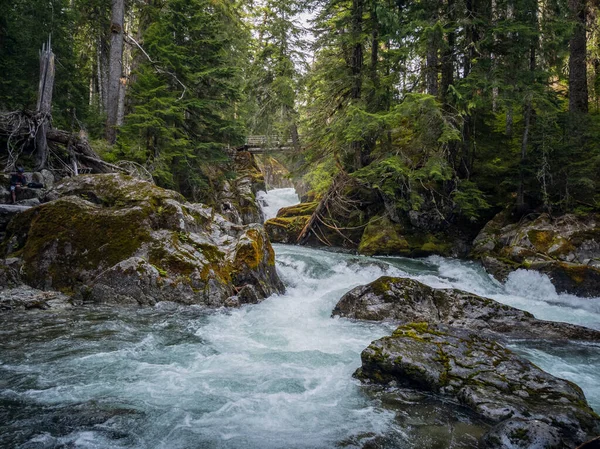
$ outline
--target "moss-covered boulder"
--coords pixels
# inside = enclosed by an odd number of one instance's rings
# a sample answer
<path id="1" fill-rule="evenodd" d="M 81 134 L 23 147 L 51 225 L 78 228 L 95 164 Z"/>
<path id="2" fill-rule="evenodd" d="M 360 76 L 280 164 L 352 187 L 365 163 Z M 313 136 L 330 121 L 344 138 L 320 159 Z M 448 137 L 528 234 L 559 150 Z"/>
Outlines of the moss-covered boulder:
<path id="1" fill-rule="evenodd" d="M 484 437 L 480 447 L 513 448 L 571 448 L 595 435 L 599 431 L 600 420 L 589 406 L 581 389 L 571 382 L 552 376 L 494 341 L 484 338 L 472 331 L 441 325 L 430 325 L 426 323 L 411 323 L 400 327 L 390 336 L 374 342 L 361 353 L 362 365 L 354 375 L 361 380 L 417 389 L 447 396 L 497 426 Z M 539 445 L 514 444 L 509 437 L 519 435 L 524 439 L 536 437 Z"/>
<path id="2" fill-rule="evenodd" d="M 204 304 L 209 306 L 234 305 L 238 303 L 237 293 L 243 290 L 246 298 L 252 296 L 257 301 L 283 289 L 276 272 L 273 251 L 261 225 L 242 226 L 234 224 L 204 205 L 187 203 L 180 194 L 122 175 L 85 175 L 65 180 L 51 192 L 50 199 L 57 198 L 20 214 L 10 222 L 2 248 L 6 256 L 21 258 L 23 280 L 32 287 L 60 290 L 86 301 L 150 304 L 166 300 L 189 304 Z"/>
<path id="3" fill-rule="evenodd" d="M 410 253 L 410 248 L 408 243 L 402 234 L 402 226 L 391 222 L 387 216 L 382 217 L 376 217 L 370 220 L 363 233 L 358 249 L 359 253 L 367 255 L 387 255 L 391 254 L 406 255 Z"/>
<path id="4" fill-rule="evenodd" d="M 600 331 L 571 324 L 539 320 L 529 313 L 471 293 L 455 289 L 436 289 L 412 279 L 391 277 L 384 276 L 369 284 L 357 287 L 344 295 L 333 310 L 333 315 L 354 319 L 404 323 L 416 321 L 447 324 L 475 331 L 492 337 L 528 338 L 552 340 L 567 340 L 600 341 Z"/>
<path id="5" fill-rule="evenodd" d="M 434 255 L 452 256 L 462 252 L 461 243 L 455 240 L 449 235 L 439 232 L 435 233 L 404 224 L 391 222 L 387 215 L 373 217 L 366 226 L 360 240 L 358 252 L 365 255 L 397 255 L 411 257 L 420 257 Z"/>
<path id="6" fill-rule="evenodd" d="M 296 243 L 301 232 L 304 228 L 311 217 L 318 204 L 316 201 L 309 203 L 302 203 L 292 206 L 282 208 L 277 212 L 277 217 L 270 219 L 265 222 L 265 228 L 270 240 L 275 243 Z"/>
<path id="7" fill-rule="evenodd" d="M 487 224 L 475 239 L 473 245 L 472 256 L 482 261 L 487 270 L 499 280 L 504 281 L 512 271 L 520 268 L 537 270 L 549 275 L 558 292 L 566 292 L 582 296 L 600 296 L 600 216 L 595 214 L 584 217 L 569 215 L 554 218 L 544 214 L 534 217 L 526 217 L 515 224 L 508 211 L 503 211 Z"/>

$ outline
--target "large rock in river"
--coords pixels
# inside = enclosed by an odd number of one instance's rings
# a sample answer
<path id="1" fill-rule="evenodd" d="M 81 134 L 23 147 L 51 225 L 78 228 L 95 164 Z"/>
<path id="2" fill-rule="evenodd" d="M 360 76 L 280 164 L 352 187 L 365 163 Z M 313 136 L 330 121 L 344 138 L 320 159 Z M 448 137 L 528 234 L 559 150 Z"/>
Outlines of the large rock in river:
<path id="1" fill-rule="evenodd" d="M 600 296 L 600 215 L 590 214 L 585 217 L 569 215 L 553 218 L 545 214 L 534 217 L 525 217 L 517 223 L 513 222 L 507 210 L 499 214 L 484 227 L 473 242 L 472 255 L 481 261 L 488 271 L 498 279 L 504 281 L 510 272 L 520 268 L 537 270 L 547 274 L 559 293 L 566 292 L 582 296 Z"/>
<path id="2" fill-rule="evenodd" d="M 425 323 L 412 323 L 400 327 L 390 336 L 373 342 L 361 355 L 362 366 L 355 374 L 358 378 L 379 383 L 391 383 L 449 396 L 496 426 L 484 437 L 480 447 L 491 448 L 572 448 L 599 432 L 599 418 L 589 407 L 581 389 L 571 382 L 554 377 L 495 342 L 482 337 L 471 331 L 442 325 L 429 325 Z"/>
<path id="3" fill-rule="evenodd" d="M 273 250 L 261 225 L 237 226 L 202 204 L 190 204 L 179 194 L 127 176 L 111 174 L 107 175 L 86 175 L 64 180 L 49 195 L 51 201 L 17 215 L 10 223 L 2 247 L 5 256 L 22 258 L 21 276 L 26 283 L 36 288 L 60 290 L 87 301 L 150 304 L 165 300 L 188 304 L 202 304 L 214 307 L 225 305 L 234 306 L 247 302 L 256 302 L 284 288 L 275 271 Z"/>
<path id="4" fill-rule="evenodd" d="M 471 293 L 455 289 L 435 289 L 412 279 L 405 278 L 381 277 L 372 283 L 354 288 L 339 300 L 332 315 L 364 320 L 390 321 L 398 323 L 417 322 L 441 323 L 472 330 L 496 337 L 559 339 L 594 341 L 600 341 L 600 331 L 566 323 L 551 322 L 536 319 L 532 314 Z"/>

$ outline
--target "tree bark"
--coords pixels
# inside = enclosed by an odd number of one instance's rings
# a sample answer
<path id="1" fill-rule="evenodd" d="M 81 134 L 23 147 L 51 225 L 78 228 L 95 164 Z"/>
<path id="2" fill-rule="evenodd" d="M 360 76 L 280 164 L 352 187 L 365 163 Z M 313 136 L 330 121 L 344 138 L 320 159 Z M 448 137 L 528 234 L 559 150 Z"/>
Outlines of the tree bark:
<path id="1" fill-rule="evenodd" d="M 40 56 L 40 76 L 37 105 L 37 112 L 40 118 L 40 122 L 36 134 L 36 169 L 40 170 L 44 168 L 46 164 L 48 156 L 48 152 L 46 136 L 49 127 L 52 104 L 52 99 L 55 74 L 55 58 L 51 48 L 50 40 L 43 47 Z"/>
<path id="2" fill-rule="evenodd" d="M 107 113 L 106 136 L 107 141 L 113 145 L 116 141 L 116 136 L 119 108 L 119 99 L 121 86 L 122 68 L 123 42 L 124 38 L 123 34 L 124 18 L 124 0 L 112 0 L 111 27 L 111 41 L 109 61 L 109 74 L 107 104 Z"/>
<path id="3" fill-rule="evenodd" d="M 455 42 L 456 38 L 455 33 L 451 28 L 446 35 L 446 48 L 443 53 L 442 58 L 441 81 L 441 87 L 440 98 L 443 104 L 447 106 L 449 102 L 448 97 L 448 92 L 449 88 L 454 82 L 454 59 Z M 451 26 L 453 26 L 455 14 L 454 10 L 455 6 L 455 0 L 446 0 L 447 16 Z"/>
<path id="4" fill-rule="evenodd" d="M 429 94 L 437 97 L 439 93 L 439 83 L 438 79 L 439 65 L 439 54 L 441 38 L 437 25 L 435 28 L 431 30 L 427 38 L 426 65 L 425 76 L 426 92 Z M 432 23 L 433 21 L 435 26 L 438 19 L 438 2 L 429 2 L 427 7 L 435 9 L 432 18 Z"/>
<path id="5" fill-rule="evenodd" d="M 527 149 L 531 125 L 532 117 L 534 112 L 531 92 L 526 95 L 524 109 L 524 126 L 521 144 L 521 157 L 519 169 L 519 184 L 517 194 L 516 208 L 518 214 L 522 214 L 526 212 L 527 206 L 525 202 L 525 169 L 527 154 Z M 532 40 L 529 54 L 530 58 L 529 63 L 529 69 L 532 81 L 535 79 L 536 64 L 537 52 L 539 43 L 539 39 L 536 35 Z M 538 1 L 532 0 L 532 4 L 535 5 L 533 9 L 537 13 L 533 15 L 535 29 L 538 30 L 539 25 L 536 6 Z"/>
<path id="6" fill-rule="evenodd" d="M 108 88 L 109 68 L 108 49 L 108 45 L 104 37 L 100 36 L 97 41 L 97 63 L 96 61 L 97 69 L 97 84 L 99 100 L 99 105 L 102 112 L 106 112 L 108 104 L 107 105 Z"/>
<path id="7" fill-rule="evenodd" d="M 364 0 L 352 0 L 351 30 L 352 42 L 351 69 L 352 78 L 351 97 L 353 104 L 359 103 L 362 93 L 363 75 L 362 71 L 363 65 L 363 45 L 362 38 L 363 22 Z M 350 145 L 354 158 L 354 169 L 357 170 L 366 165 L 368 157 L 365 153 L 362 141 L 353 141 Z"/>
<path id="8" fill-rule="evenodd" d="M 586 37 L 586 23 L 587 9 L 586 0 L 569 0 L 569 9 L 575 25 L 573 33 L 569 42 L 570 57 L 569 60 L 569 108 L 570 112 L 581 113 L 588 113 L 588 97 L 586 57 L 587 56 Z"/>

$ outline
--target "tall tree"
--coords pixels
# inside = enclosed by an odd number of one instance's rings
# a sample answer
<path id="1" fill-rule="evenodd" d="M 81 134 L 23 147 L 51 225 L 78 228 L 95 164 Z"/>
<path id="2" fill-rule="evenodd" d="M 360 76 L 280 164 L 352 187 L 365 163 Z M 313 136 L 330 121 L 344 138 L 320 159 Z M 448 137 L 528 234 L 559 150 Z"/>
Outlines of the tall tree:
<path id="1" fill-rule="evenodd" d="M 119 113 L 119 106 L 123 59 L 124 30 L 125 0 L 112 0 L 110 35 L 110 44 L 109 71 L 107 87 L 108 88 L 106 106 L 107 111 L 106 138 L 109 143 L 113 144 L 116 142 L 117 130 L 117 125 Z"/>
<path id="2" fill-rule="evenodd" d="M 569 9 L 573 23 L 573 32 L 569 44 L 570 55 L 569 60 L 569 111 L 577 113 L 588 113 L 588 107 L 587 65 L 587 39 L 586 35 L 587 15 L 587 4 L 586 0 L 568 0 Z"/>
<path id="3" fill-rule="evenodd" d="M 249 37 L 240 19 L 241 12 L 238 6 L 230 1 L 196 0 L 152 1 L 143 11 L 140 49 L 137 56 L 141 61 L 135 73 L 129 96 L 131 111 L 127 114 L 118 139 L 118 150 L 112 157 L 132 159 L 146 165 L 160 185 L 179 190 L 190 198 L 201 199 L 207 195 L 209 163 L 224 159 L 223 148 L 241 143 L 243 136 L 243 119 L 238 113 L 243 84 L 241 65 L 247 57 L 246 46 Z"/>
<path id="4" fill-rule="evenodd" d="M 306 69 L 304 33 L 298 21 L 304 7 L 302 2 L 295 0 L 266 0 L 258 3 L 252 15 L 257 35 L 252 62 L 249 69 L 247 94 L 249 106 L 249 131 L 254 134 L 277 135 L 285 139 L 290 138 L 298 145 L 297 116 L 297 95 L 301 88 L 302 72 Z"/>

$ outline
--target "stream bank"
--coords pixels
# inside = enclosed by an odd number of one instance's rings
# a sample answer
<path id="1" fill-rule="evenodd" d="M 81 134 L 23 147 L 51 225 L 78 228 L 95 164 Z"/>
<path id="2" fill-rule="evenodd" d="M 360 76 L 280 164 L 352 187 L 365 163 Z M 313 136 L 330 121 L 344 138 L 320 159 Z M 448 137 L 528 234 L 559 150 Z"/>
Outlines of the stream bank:
<path id="1" fill-rule="evenodd" d="M 13 312 L 0 315 L 0 444 L 4 447 L 43 448 L 187 448 L 359 448 L 476 447 L 477 440 L 490 429 L 490 424 L 462 407 L 430 393 L 407 389 L 393 393 L 385 388 L 364 388 L 351 375 L 361 364 L 360 354 L 372 341 L 390 334 L 397 327 L 391 323 L 363 322 L 329 318 L 334 306 L 347 291 L 385 276 L 408 277 L 435 288 L 459 288 L 533 313 L 540 319 L 569 322 L 600 330 L 600 302 L 557 293 L 546 277 L 534 272 L 512 273 L 504 285 L 492 280 L 477 263 L 433 256 L 423 259 L 371 258 L 294 246 L 274 245 L 277 267 L 287 293 L 274 295 L 259 304 L 213 312 L 201 307 L 161 302 L 152 307 L 94 306 L 64 310 Z M 594 410 L 600 410 L 599 374 L 600 348 L 597 343 L 557 342 L 510 340 L 507 347 L 529 359 L 545 371 L 579 384 Z M 269 192 L 266 197 L 277 196 L 279 191 Z"/>

